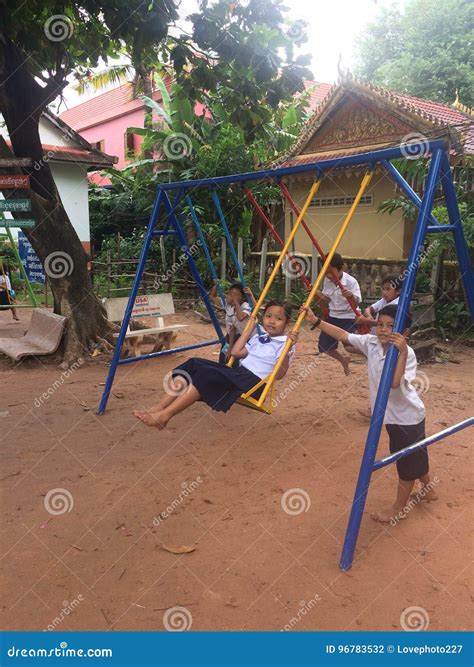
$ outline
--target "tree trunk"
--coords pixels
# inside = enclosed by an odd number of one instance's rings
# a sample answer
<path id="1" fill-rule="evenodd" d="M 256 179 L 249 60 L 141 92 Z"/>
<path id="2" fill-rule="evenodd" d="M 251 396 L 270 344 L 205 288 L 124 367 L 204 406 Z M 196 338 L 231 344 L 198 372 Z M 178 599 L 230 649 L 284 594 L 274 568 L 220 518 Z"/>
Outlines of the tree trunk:
<path id="1" fill-rule="evenodd" d="M 87 265 L 86 254 L 60 200 L 48 163 L 44 160 L 39 131 L 39 120 L 41 112 L 49 101 L 44 89 L 31 77 L 21 56 L 11 44 L 2 44 L 4 69 L 0 74 L 0 110 L 5 120 L 15 157 L 32 157 L 33 167 L 22 172 L 30 175 L 31 189 L 18 191 L 5 190 L 3 194 L 13 197 L 29 197 L 32 202 L 32 218 L 37 222 L 33 230 L 23 230 L 42 262 L 49 279 L 54 299 L 54 311 L 68 318 L 63 347 L 64 360 L 69 362 L 84 354 L 98 340 L 108 335 L 109 327 L 104 308 L 94 293 Z M 0 138 L 0 156 L 12 156 L 4 140 Z M 2 172 L 13 174 L 11 169 Z M 52 90 L 48 95 L 56 97 Z"/>

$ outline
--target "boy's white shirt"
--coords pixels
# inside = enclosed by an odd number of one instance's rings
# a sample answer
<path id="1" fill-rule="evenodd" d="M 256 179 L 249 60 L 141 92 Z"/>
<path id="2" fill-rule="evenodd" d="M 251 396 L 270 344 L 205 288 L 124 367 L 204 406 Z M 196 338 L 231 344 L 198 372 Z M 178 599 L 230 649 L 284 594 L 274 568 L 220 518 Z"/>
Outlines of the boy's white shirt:
<path id="1" fill-rule="evenodd" d="M 8 291 L 11 291 L 11 285 L 9 277 L 6 274 L 5 277 L 1 274 L 0 275 L 0 282 L 1 284 L 5 284 Z"/>
<path id="2" fill-rule="evenodd" d="M 396 388 L 391 387 L 384 418 L 384 424 L 413 425 L 420 423 L 425 418 L 425 406 L 411 383 L 416 377 L 417 359 L 414 351 L 409 345 L 405 371 L 400 381 L 400 386 Z M 348 334 L 348 342 L 363 353 L 368 359 L 368 370 L 369 390 L 372 412 L 375 401 L 386 354 L 377 337 L 371 334 L 362 335 L 354 334 Z"/>
<path id="3" fill-rule="evenodd" d="M 241 309 L 248 315 L 241 321 L 239 321 L 236 314 L 235 308 L 232 304 L 226 303 L 225 308 L 225 317 L 226 331 L 228 335 L 232 326 L 234 326 L 238 334 L 242 334 L 247 322 L 247 316 L 250 316 L 252 312 L 252 309 L 248 302 L 244 301 L 241 306 Z"/>
<path id="4" fill-rule="evenodd" d="M 269 342 L 265 343 L 260 342 L 260 336 L 257 334 L 250 338 L 246 345 L 248 352 L 248 356 L 240 360 L 240 365 L 246 368 L 262 379 L 268 376 L 275 366 L 280 356 L 288 337 L 284 335 L 280 336 L 273 336 Z M 290 362 L 294 352 L 294 348 L 291 348 L 288 355 Z M 268 336 L 266 333 L 261 336 Z"/>
<path id="5" fill-rule="evenodd" d="M 383 296 L 381 299 L 374 303 L 371 307 L 376 317 L 375 316 L 376 321 L 378 318 L 378 314 L 382 308 L 383 308 L 387 305 L 397 305 L 399 302 L 399 297 L 397 297 L 391 301 L 387 301 Z M 375 335 L 376 331 L 376 327 L 371 327 L 370 332 L 371 334 Z"/>
<path id="6" fill-rule="evenodd" d="M 329 316 L 341 319 L 355 319 L 355 314 L 347 300 L 342 294 L 341 289 L 327 278 L 324 278 L 322 293 L 330 299 L 329 306 Z M 361 294 L 360 287 L 356 279 L 347 273 L 343 272 L 339 281 L 343 287 L 351 291 L 356 298 L 358 304 L 361 300 Z"/>

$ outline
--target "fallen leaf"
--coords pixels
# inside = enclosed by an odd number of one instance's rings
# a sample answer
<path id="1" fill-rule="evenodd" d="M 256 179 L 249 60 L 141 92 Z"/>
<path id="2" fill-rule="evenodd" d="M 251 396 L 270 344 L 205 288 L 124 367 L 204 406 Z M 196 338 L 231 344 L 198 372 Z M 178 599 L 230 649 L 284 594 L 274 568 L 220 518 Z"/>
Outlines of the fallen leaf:
<path id="1" fill-rule="evenodd" d="M 169 545 L 161 544 L 162 549 L 171 553 L 178 554 L 190 553 L 194 551 L 196 547 L 191 547 L 184 545 Z"/>
<path id="2" fill-rule="evenodd" d="M 101 351 L 97 348 L 92 352 L 91 357 L 96 357 L 100 355 L 101 355 Z"/>

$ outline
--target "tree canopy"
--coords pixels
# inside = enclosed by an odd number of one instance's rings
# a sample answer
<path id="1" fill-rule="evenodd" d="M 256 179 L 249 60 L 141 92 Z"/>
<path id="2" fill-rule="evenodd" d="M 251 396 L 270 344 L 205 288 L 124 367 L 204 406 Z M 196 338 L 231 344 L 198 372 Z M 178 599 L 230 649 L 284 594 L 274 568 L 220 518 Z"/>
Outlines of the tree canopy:
<path id="1" fill-rule="evenodd" d="M 359 38 L 356 70 L 358 74 L 384 87 L 424 98 L 452 104 L 458 94 L 461 103 L 470 106 L 474 105 L 474 73 L 473 64 L 474 42 L 474 4 L 469 0 L 408 0 L 403 11 L 395 6 L 381 9 L 377 20 L 370 24 Z"/>

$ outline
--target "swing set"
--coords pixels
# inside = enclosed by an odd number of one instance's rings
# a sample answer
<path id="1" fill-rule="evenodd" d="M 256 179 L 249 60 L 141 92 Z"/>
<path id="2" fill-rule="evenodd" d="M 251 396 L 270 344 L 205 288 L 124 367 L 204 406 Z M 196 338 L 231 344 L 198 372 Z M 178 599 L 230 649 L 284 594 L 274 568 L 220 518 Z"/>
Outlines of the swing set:
<path id="1" fill-rule="evenodd" d="M 98 411 L 99 416 L 105 411 L 116 372 L 119 365 L 216 344 L 223 344 L 225 338 L 190 250 L 183 228 L 183 203 L 187 206 L 215 281 L 217 276 L 190 194 L 196 188 L 206 188 L 210 194 L 243 286 L 245 281 L 217 193 L 217 186 L 240 183 L 246 197 L 282 249 L 252 313 L 255 320 L 285 258 L 292 264 L 308 291 L 304 307 L 310 307 L 327 272 L 332 270 L 330 263 L 353 217 L 361 198 L 369 185 L 376 167 L 382 167 L 407 197 L 419 209 L 393 329 L 395 333 L 403 331 L 415 284 L 415 280 L 427 234 L 452 232 L 465 294 L 471 316 L 474 321 L 474 276 L 465 239 L 449 162 L 449 143 L 439 139 L 425 143 L 410 142 L 410 149 L 432 157 L 422 199 L 417 195 L 390 161 L 405 157 L 405 145 L 343 157 L 255 172 L 211 178 L 162 184 L 158 185 L 156 196 L 135 277 Z M 173 349 L 122 359 L 120 354 L 152 240 L 166 235 L 175 237 L 187 259 L 192 274 L 216 331 L 217 339 Z M 344 571 L 351 569 L 372 472 L 474 424 L 474 416 L 465 420 L 383 459 L 375 459 L 398 354 L 392 344 L 387 353 L 368 432 L 339 566 Z M 357 193 L 329 251 L 326 256 L 304 219 L 325 174 L 333 168 L 366 167 Z M 249 189 L 248 184 L 256 181 L 277 184 L 284 198 L 297 216 L 296 222 L 284 243 Z M 292 344 L 288 339 L 271 374 L 241 396 L 239 403 L 269 414 L 272 410 L 272 398 L 277 375 Z M 304 228 L 324 263 L 312 286 L 289 249 L 300 226 Z M 296 205 L 282 179 L 302 172 L 312 174 L 314 179 L 302 208 Z M 432 214 L 434 198 L 440 184 L 442 188 L 450 224 L 440 224 Z M 301 311 L 291 331 L 298 332 L 305 317 Z M 218 284 L 219 299 L 225 304 L 224 294 Z M 357 306 L 349 300 L 352 309 L 357 314 Z M 232 356 L 227 365 L 234 362 Z"/>
<path id="2" fill-rule="evenodd" d="M 23 264 L 20 257 L 16 244 L 11 231 L 11 227 L 20 227 L 20 221 L 0 219 L 0 228 L 5 228 L 6 234 L 0 234 L 0 239 L 4 236 L 8 239 L 9 245 L 13 252 L 27 291 L 31 300 L 32 304 L 21 304 L 17 303 L 7 290 L 7 305 L 0 305 L 0 310 L 15 308 L 38 308 L 38 302 Z M 2 259 L 0 256 L 0 275 L 2 275 L 5 286 L 7 284 L 5 271 Z M 29 221 L 25 220 L 21 222 L 21 227 L 30 229 L 34 227 L 34 221 Z"/>

